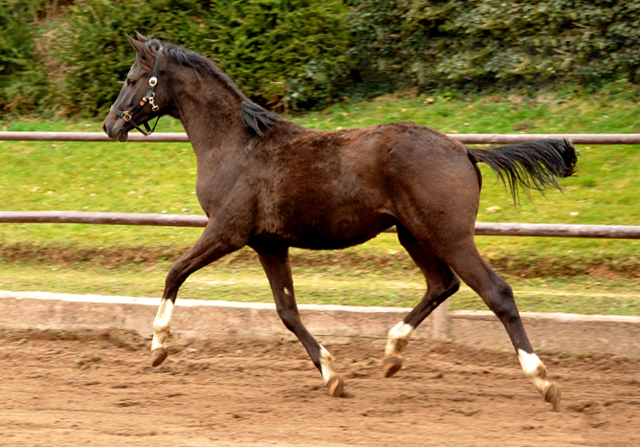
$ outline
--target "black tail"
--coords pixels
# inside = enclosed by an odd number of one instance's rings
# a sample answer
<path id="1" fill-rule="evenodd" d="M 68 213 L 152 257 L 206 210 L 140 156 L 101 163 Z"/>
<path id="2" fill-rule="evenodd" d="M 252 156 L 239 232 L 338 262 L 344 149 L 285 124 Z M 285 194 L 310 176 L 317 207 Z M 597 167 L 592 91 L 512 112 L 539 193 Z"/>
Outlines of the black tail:
<path id="1" fill-rule="evenodd" d="M 556 179 L 568 177 L 576 172 L 577 153 L 572 144 L 566 140 L 545 139 L 532 142 L 489 148 L 469 148 L 470 159 L 474 162 L 483 162 L 489 165 L 503 182 L 507 184 L 515 201 L 519 198 L 519 186 L 540 191 L 552 186 L 561 190 Z"/>

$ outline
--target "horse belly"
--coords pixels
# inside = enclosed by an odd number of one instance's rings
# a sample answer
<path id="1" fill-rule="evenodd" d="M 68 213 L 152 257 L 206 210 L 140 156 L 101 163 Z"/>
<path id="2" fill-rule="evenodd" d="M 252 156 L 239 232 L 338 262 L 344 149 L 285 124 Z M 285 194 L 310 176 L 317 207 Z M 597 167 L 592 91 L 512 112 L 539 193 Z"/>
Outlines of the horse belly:
<path id="1" fill-rule="evenodd" d="M 270 228 L 263 228 L 256 231 L 251 239 L 250 245 L 284 245 L 294 247 L 310 249 L 338 249 L 359 244 L 367 241 L 386 229 L 396 224 L 396 220 L 392 215 L 381 213 L 349 213 L 345 215 L 337 215 L 333 212 L 322 215 L 307 212 L 291 215 Z"/>
<path id="2" fill-rule="evenodd" d="M 356 151 L 344 146 L 334 150 L 319 151 L 312 160 L 302 160 L 279 166 L 280 170 L 271 178 L 261 180 L 259 192 L 255 236 L 261 239 L 296 247 L 314 249 L 336 249 L 364 242 L 396 223 L 392 201 L 383 186 L 383 173 L 379 172 L 376 154 L 366 150 Z"/>
<path id="3" fill-rule="evenodd" d="M 373 238 L 396 223 L 395 219 L 388 215 L 382 215 L 372 219 L 360 220 L 353 222 L 338 221 L 333 223 L 333 225 L 317 227 L 304 232 L 294 246 L 301 248 L 320 249 L 337 249 L 357 245 L 365 242 Z"/>

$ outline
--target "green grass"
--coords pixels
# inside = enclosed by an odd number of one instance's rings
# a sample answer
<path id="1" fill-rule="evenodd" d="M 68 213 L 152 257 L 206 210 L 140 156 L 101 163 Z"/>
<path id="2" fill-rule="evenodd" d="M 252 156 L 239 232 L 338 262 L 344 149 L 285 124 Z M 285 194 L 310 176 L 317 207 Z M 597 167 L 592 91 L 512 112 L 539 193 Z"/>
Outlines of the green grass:
<path id="1" fill-rule="evenodd" d="M 189 144 L 0 142 L 0 210 L 50 210 L 202 214 L 195 195 L 195 159 Z M 4 224 L 0 226 L 0 257 L 4 259 L 0 289 L 64 291 L 145 295 L 159 295 L 167 263 L 197 239 L 201 229 L 47 224 Z M 452 99 L 446 95 L 404 99 L 390 96 L 372 101 L 340 104 L 323 111 L 287 117 L 305 126 L 325 130 L 408 120 L 450 133 L 636 133 L 640 127 L 640 105 L 614 86 L 595 95 L 551 94 L 530 98 L 515 96 L 486 96 Z M 640 314 L 637 300 L 640 241 L 622 240 L 506 237 L 477 237 L 480 251 L 505 275 L 534 309 L 543 310 Z M 640 151 L 638 146 L 581 146 L 578 176 L 561 181 L 565 194 L 550 190 L 545 197 L 533 192 L 530 199 L 523 195 L 520 207 L 514 207 L 510 195 L 487 167 L 482 167 L 484 179 L 478 222 L 505 222 L 640 225 Z M 301 274 L 316 278 L 308 283 L 297 282 L 301 301 L 385 305 L 411 305 L 420 294 L 415 287 L 394 286 L 412 267 L 393 235 L 383 235 L 365 244 L 339 253 L 293 251 L 294 265 L 300 266 Z M 239 278 L 236 283 L 196 286 L 187 284 L 185 291 L 195 297 L 215 297 L 225 299 L 271 300 L 267 287 L 250 285 L 241 279 L 258 266 L 245 255 L 232 263 L 242 267 L 217 276 Z M 0 124 L 1 130 L 77 131 L 100 131 L 100 122 L 24 120 Z M 455 306 L 474 308 L 481 305 L 471 291 L 456 297 Z M 179 122 L 163 118 L 159 131 L 182 131 Z M 609 288 L 624 297 L 619 306 L 607 307 Z M 587 282 L 601 282 L 594 296 L 579 293 Z M 539 295 L 544 281 L 561 295 Z M 113 255 L 119 251 L 134 253 L 128 257 Z M 348 272 L 367 270 L 360 276 Z M 25 260 L 15 265 L 8 260 Z"/>
<path id="2" fill-rule="evenodd" d="M 294 264 L 293 271 L 298 303 L 407 307 L 414 307 L 424 293 L 424 280 L 417 269 L 407 268 L 396 271 L 394 275 L 375 269 L 345 269 L 340 264 L 321 268 L 298 267 Z M 171 264 L 165 262 L 150 266 L 132 265 L 125 269 L 109 269 L 88 265 L 64 266 L 20 263 L 0 265 L 0 289 L 16 290 L 16 277 L 21 290 L 84 294 L 117 295 L 141 297 L 161 297 L 165 276 Z M 614 278 L 607 279 L 582 276 L 568 278 L 529 278 L 506 276 L 506 280 L 513 286 L 520 311 L 561 312 L 595 314 L 640 315 L 640 279 Z M 209 266 L 192 275 L 181 289 L 179 298 L 208 299 L 249 302 L 273 302 L 268 282 L 258 262 Z M 481 299 L 465 285 L 450 301 L 452 309 L 488 310 Z"/>

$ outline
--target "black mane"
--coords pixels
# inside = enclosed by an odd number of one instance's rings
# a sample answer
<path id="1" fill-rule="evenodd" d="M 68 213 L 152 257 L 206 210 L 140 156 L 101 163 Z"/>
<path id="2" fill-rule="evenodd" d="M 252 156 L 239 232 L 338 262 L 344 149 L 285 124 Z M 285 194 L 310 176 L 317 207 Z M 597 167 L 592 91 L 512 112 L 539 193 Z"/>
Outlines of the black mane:
<path id="1" fill-rule="evenodd" d="M 246 97 L 246 96 L 228 75 L 227 75 L 208 58 L 179 46 L 156 39 L 149 39 L 145 44 L 145 49 L 151 53 L 156 53 L 162 46 L 164 55 L 172 62 L 192 69 L 197 73 L 220 81 L 242 100 L 242 108 L 244 120 L 248 126 L 261 136 L 269 129 L 271 125 L 283 119 L 277 114 L 266 110 Z"/>

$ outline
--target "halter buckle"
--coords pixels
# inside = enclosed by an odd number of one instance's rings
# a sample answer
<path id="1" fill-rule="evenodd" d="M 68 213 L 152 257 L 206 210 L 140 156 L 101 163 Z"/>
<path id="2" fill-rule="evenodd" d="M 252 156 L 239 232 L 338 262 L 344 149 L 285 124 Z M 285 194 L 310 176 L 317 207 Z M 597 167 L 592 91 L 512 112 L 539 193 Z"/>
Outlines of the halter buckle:
<path id="1" fill-rule="evenodd" d="M 155 112 L 159 110 L 159 106 L 155 105 L 154 101 L 155 97 L 155 93 L 154 92 L 148 100 L 149 103 L 152 107 L 152 111 Z"/>
<path id="2" fill-rule="evenodd" d="M 122 112 L 122 117 L 124 120 L 126 122 L 130 121 L 132 118 L 131 114 L 127 111 L 123 111 L 125 112 Z"/>

